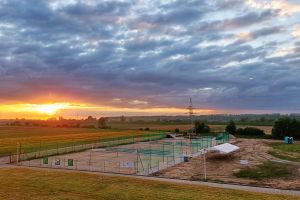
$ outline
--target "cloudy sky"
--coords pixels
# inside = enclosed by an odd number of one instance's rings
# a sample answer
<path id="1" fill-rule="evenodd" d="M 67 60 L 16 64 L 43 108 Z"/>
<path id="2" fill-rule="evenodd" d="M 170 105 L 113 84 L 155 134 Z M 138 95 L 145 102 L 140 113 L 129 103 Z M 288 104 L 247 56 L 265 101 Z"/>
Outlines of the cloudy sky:
<path id="1" fill-rule="evenodd" d="M 191 96 L 200 113 L 247 113 L 300 112 L 300 0 L 166 0 L 162 1 L 152 0 L 113 1 L 93 0 L 0 0 L 0 113 L 3 117 L 19 106 L 46 104 L 68 104 L 70 112 L 79 109 L 83 114 L 116 113 L 152 114 L 157 113 L 183 113 L 181 109 L 187 107 Z"/>

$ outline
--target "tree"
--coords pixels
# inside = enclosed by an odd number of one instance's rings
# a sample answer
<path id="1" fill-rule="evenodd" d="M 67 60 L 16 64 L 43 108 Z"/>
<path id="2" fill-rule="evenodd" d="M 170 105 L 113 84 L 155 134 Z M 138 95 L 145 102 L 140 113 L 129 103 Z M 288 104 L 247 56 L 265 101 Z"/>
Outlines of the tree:
<path id="1" fill-rule="evenodd" d="M 230 120 L 230 121 L 226 127 L 225 131 L 226 129 L 226 133 L 227 132 L 230 134 L 235 135 L 237 130 L 236 131 L 236 126 L 234 121 L 232 120 Z"/>
<path id="2" fill-rule="evenodd" d="M 210 131 L 210 127 L 206 124 L 204 122 L 196 121 L 195 124 L 195 132 L 196 134 L 205 133 L 209 133 Z"/>
<path id="3" fill-rule="evenodd" d="M 288 117 L 284 117 L 286 118 L 281 118 L 275 121 L 272 131 L 272 133 L 273 137 L 282 139 L 283 137 L 288 136 L 294 137 L 296 139 L 300 138 L 300 121 L 298 121 L 295 119 L 290 118 Z"/>
<path id="4" fill-rule="evenodd" d="M 107 126 L 107 119 L 103 117 L 101 117 L 100 119 L 99 117 L 98 123 L 98 127 L 101 128 L 106 128 Z"/>

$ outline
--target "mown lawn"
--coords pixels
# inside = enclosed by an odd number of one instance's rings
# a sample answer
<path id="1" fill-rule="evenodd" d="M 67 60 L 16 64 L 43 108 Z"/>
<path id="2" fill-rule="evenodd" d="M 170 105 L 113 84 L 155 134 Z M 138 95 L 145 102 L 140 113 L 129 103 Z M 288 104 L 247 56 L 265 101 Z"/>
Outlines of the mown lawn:
<path id="1" fill-rule="evenodd" d="M 300 162 L 300 142 L 293 144 L 274 143 L 269 143 L 269 144 L 273 149 L 269 151 L 270 154 L 278 158 L 282 159 L 296 162 Z"/>
<path id="2" fill-rule="evenodd" d="M 60 200 L 64 199 L 73 200 L 90 200 L 94 199 L 105 200 L 157 200 L 161 199 L 176 200 L 197 200 L 201 199 L 216 200 L 268 200 L 300 200 L 300 198 L 289 196 L 274 195 L 239 191 L 233 190 L 213 188 L 208 187 L 166 183 L 155 181 L 149 181 L 131 178 L 118 177 L 114 177 L 92 174 L 69 172 L 45 170 L 30 169 L 2 168 L 0 172 L 1 187 L 0 188 L 0 199 L 13 200 L 25 199 L 28 200 Z"/>
<path id="3" fill-rule="evenodd" d="M 87 143 L 98 140 L 106 138 L 110 138 L 122 136 L 141 135 L 146 134 L 151 132 L 136 130 L 102 129 L 76 128 L 62 128 L 40 127 L 12 127 L 4 126 L 0 128 L 0 156 L 7 155 L 11 153 L 15 154 L 17 150 L 17 143 L 19 142 L 21 145 L 21 151 L 26 153 L 31 152 L 39 151 L 40 150 L 51 149 L 69 146 Z"/>

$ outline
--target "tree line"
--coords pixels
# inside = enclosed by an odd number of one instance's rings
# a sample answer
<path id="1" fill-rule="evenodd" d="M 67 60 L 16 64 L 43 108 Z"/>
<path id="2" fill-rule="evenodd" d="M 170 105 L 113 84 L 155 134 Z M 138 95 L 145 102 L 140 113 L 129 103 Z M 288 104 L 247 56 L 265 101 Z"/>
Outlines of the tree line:
<path id="1" fill-rule="evenodd" d="M 294 137 L 294 139 L 300 139 L 300 120 L 298 120 L 294 118 L 288 117 L 283 117 L 285 118 L 280 118 L 275 121 L 273 125 L 272 132 L 271 136 L 268 136 L 268 137 L 276 139 L 283 139 L 285 136 Z M 225 131 L 233 135 L 242 136 L 252 136 L 267 137 L 267 135 L 265 134 L 264 130 L 254 127 L 237 128 L 235 121 L 231 120 L 232 121 L 229 121 L 225 129 Z M 193 130 L 192 131 L 197 134 L 204 134 L 212 132 L 209 126 L 206 122 L 195 121 Z M 178 129 L 177 132 L 179 131 Z"/>

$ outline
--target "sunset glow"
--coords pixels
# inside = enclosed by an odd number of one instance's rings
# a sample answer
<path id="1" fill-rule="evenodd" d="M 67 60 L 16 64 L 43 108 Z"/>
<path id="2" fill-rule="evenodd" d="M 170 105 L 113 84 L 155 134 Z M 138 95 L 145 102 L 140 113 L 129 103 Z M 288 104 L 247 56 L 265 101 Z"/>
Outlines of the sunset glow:
<path id="1" fill-rule="evenodd" d="M 165 114 L 172 115 L 185 115 L 187 111 L 185 108 L 176 108 L 172 107 L 164 108 L 166 107 L 146 108 L 137 108 L 117 107 L 107 106 L 89 105 L 83 104 L 61 103 L 49 103 L 45 104 L 20 104 L 0 105 L 0 118 L 11 118 L 14 116 L 20 118 L 42 119 L 46 119 L 50 117 L 55 117 L 62 116 L 66 118 L 70 118 L 83 117 L 87 115 L 86 113 L 91 113 L 94 117 L 108 116 L 115 116 L 122 115 L 122 113 L 126 113 L 129 115 L 161 115 Z M 195 109 L 195 112 L 202 114 L 214 114 L 218 111 L 210 109 Z"/>
<path id="2" fill-rule="evenodd" d="M 0 110 L 1 118 L 9 118 L 12 116 L 20 117 L 35 118 L 41 119 L 56 115 L 57 113 L 63 109 L 66 109 L 70 107 L 70 103 L 48 103 L 46 104 L 16 104 L 4 105 L 0 105 Z M 32 116 L 33 117 L 28 117 L 28 116 Z"/>
<path id="3" fill-rule="evenodd" d="M 68 108 L 69 104 L 67 103 L 62 103 L 64 104 L 58 103 L 56 104 L 48 104 L 34 105 L 30 106 L 29 104 L 29 111 L 38 112 L 43 113 L 48 115 L 52 115 L 54 114 L 61 109 Z"/>

